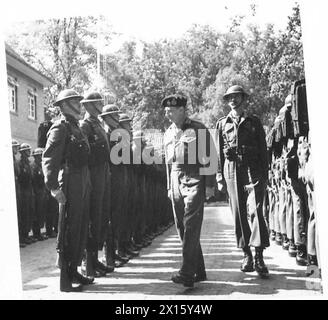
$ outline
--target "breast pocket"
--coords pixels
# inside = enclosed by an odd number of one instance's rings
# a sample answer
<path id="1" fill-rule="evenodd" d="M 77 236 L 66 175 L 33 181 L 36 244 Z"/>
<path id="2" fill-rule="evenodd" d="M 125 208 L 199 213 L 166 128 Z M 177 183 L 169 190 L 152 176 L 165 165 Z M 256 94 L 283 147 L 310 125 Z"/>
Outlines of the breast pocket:
<path id="1" fill-rule="evenodd" d="M 227 142 L 231 143 L 235 142 L 236 138 L 236 132 L 233 124 L 226 124 L 224 128 L 224 136 L 226 137 L 227 141 Z"/>

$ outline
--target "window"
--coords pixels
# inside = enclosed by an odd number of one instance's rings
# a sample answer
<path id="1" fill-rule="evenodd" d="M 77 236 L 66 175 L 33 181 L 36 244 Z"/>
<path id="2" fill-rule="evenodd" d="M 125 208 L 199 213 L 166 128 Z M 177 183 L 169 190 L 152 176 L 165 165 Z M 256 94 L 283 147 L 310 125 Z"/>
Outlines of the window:
<path id="1" fill-rule="evenodd" d="M 18 85 L 16 79 L 12 78 L 13 77 L 8 77 L 8 95 L 9 109 L 12 113 L 13 112 L 17 113 L 17 89 Z"/>
<path id="2" fill-rule="evenodd" d="M 28 118 L 35 120 L 36 120 L 36 101 L 37 103 L 36 95 L 32 92 L 29 89 L 28 94 Z"/>

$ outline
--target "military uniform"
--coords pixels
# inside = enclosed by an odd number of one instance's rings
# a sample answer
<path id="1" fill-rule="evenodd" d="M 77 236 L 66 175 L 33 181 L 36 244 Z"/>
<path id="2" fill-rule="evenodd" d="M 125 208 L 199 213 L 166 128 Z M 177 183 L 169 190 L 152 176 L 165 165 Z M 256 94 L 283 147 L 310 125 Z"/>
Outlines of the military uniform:
<path id="1" fill-rule="evenodd" d="M 186 117 L 180 129 L 173 123 L 166 131 L 164 137 L 164 143 L 167 171 L 167 188 L 171 193 L 171 199 L 176 227 L 182 244 L 182 264 L 178 276 L 173 277 L 172 280 L 181 284 L 179 276 L 186 280 L 182 282 L 187 286 L 192 286 L 194 281 L 195 276 L 200 279 L 206 279 L 206 271 L 200 241 L 200 236 L 203 217 L 206 185 L 212 186 L 213 182 L 213 176 L 200 175 L 200 170 L 204 165 L 203 159 L 209 152 L 210 135 L 204 124 Z M 206 130 L 206 145 L 199 143 L 199 138 L 198 134 L 200 129 Z M 189 164 L 187 159 L 191 157 L 195 159 L 194 164 Z M 201 158 L 196 160 L 197 154 L 201 154 Z M 198 147 L 203 149 L 198 153 Z"/>
<path id="2" fill-rule="evenodd" d="M 54 123 L 48 133 L 48 140 L 43 155 L 43 160 L 42 164 L 46 185 L 49 190 L 61 188 L 65 193 L 67 200 L 67 220 L 69 233 L 67 235 L 67 247 L 68 259 L 72 265 L 79 266 L 81 263 L 83 252 L 86 246 L 87 228 L 87 223 L 89 216 L 90 177 L 88 165 L 89 144 L 78 125 L 78 122 L 73 119 L 65 117 Z"/>
<path id="3" fill-rule="evenodd" d="M 18 180 L 20 192 L 20 203 L 19 207 L 20 213 L 19 215 L 21 220 L 23 242 L 29 244 L 35 241 L 35 239 L 30 237 L 29 234 L 32 228 L 32 224 L 34 216 L 34 196 L 32 182 L 32 174 L 30 161 L 29 156 L 25 154 L 25 150 L 31 150 L 30 146 L 24 143 L 20 146 L 21 157 L 17 167 L 19 167 Z"/>
<path id="4" fill-rule="evenodd" d="M 54 123 L 48 132 L 46 146 L 42 158 L 42 167 L 44 175 L 46 187 L 56 196 L 63 194 L 66 199 L 64 211 L 60 210 L 60 225 L 58 236 L 58 245 L 59 255 L 61 251 L 66 263 L 61 265 L 60 282 L 60 291 L 72 291 L 79 290 L 83 287 L 72 288 L 72 282 L 76 282 L 80 284 L 88 284 L 92 283 L 93 279 L 89 279 L 78 273 L 77 268 L 81 263 L 87 240 L 91 184 L 88 163 L 90 148 L 87 138 L 83 135 L 76 117 L 69 113 L 63 113 L 69 108 L 76 113 L 79 102 L 83 97 L 78 95 L 73 89 L 65 89 L 58 96 L 55 105 L 65 108 L 60 119 Z"/>
<path id="5" fill-rule="evenodd" d="M 82 131 L 87 138 L 91 149 L 89 160 L 89 165 L 92 189 L 90 199 L 90 237 L 88 241 L 87 254 L 87 259 L 91 259 L 93 266 L 87 269 L 87 274 L 94 276 L 97 269 L 106 269 L 98 262 L 98 250 L 102 249 L 104 241 L 104 224 L 108 224 L 110 222 L 105 217 L 106 213 L 103 206 L 105 193 L 106 189 L 106 185 L 110 179 L 110 174 L 109 161 L 110 153 L 109 144 L 106 133 L 98 119 L 90 116 L 84 118 L 80 125 Z"/>
<path id="6" fill-rule="evenodd" d="M 269 238 L 262 212 L 262 207 L 264 191 L 268 176 L 267 151 L 264 131 L 259 119 L 254 116 L 247 116 L 238 123 L 229 112 L 228 116 L 224 117 L 219 120 L 217 125 L 219 142 L 220 160 L 223 176 L 226 181 L 230 204 L 235 224 L 236 241 L 239 248 L 244 248 L 248 246 L 259 247 L 264 248 L 269 246 Z M 251 228 L 248 222 L 247 211 L 246 205 L 248 196 L 252 190 L 255 194 L 254 201 L 255 199 L 254 209 L 250 214 Z"/>
<path id="7" fill-rule="evenodd" d="M 37 157 L 38 154 L 41 160 L 35 160 L 32 166 L 32 182 L 34 194 L 35 195 L 34 202 L 34 209 L 35 207 L 33 226 L 32 228 L 33 232 L 33 236 L 39 240 L 43 240 L 46 238 L 40 234 L 45 222 L 46 200 L 46 190 L 44 182 L 44 177 L 42 169 L 41 161 L 42 149 L 37 149 L 33 151 L 33 156 Z"/>

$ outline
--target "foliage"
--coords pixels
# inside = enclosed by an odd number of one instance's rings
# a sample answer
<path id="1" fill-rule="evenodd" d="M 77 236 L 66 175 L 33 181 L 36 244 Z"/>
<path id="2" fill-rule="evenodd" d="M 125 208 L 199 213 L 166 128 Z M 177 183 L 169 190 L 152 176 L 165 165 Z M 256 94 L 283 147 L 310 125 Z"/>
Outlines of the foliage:
<path id="1" fill-rule="evenodd" d="M 250 110 L 261 118 L 264 124 L 270 125 L 282 106 L 293 81 L 304 77 L 304 69 L 299 8 L 296 4 L 289 18 L 285 31 L 276 32 L 273 25 L 267 25 L 263 31 L 256 25 L 248 25 L 246 29 L 242 27 L 245 16 L 237 16 L 233 18 L 228 32 L 220 33 L 208 26 L 193 25 L 181 38 L 170 40 L 164 39 L 149 43 L 142 42 L 143 49 L 140 55 L 137 50 L 140 43 L 133 41 L 125 42 L 119 50 L 113 53 L 102 53 L 100 61 L 101 75 L 103 80 L 101 88 L 103 94 L 111 94 L 119 107 L 134 118 L 134 128 L 155 128 L 163 130 L 167 125 L 161 105 L 161 101 L 165 95 L 173 93 L 184 93 L 188 98 L 188 108 L 191 116 L 200 119 L 209 127 L 214 127 L 217 120 L 228 112 L 227 107 L 223 102 L 222 96 L 228 87 L 234 84 L 242 84 L 250 94 Z M 81 92 L 93 86 L 97 72 L 97 25 L 97 19 L 90 17 L 80 17 L 37 22 L 24 27 L 24 32 L 14 32 L 8 37 L 8 41 L 26 60 L 55 81 L 56 85 L 49 97 L 49 105 L 58 91 L 65 87 L 73 87 Z M 107 25 L 103 34 L 102 43 L 109 48 L 114 31 Z M 255 5 L 249 14 L 256 16 Z M 34 46 L 35 41 L 38 41 L 38 46 Z"/>

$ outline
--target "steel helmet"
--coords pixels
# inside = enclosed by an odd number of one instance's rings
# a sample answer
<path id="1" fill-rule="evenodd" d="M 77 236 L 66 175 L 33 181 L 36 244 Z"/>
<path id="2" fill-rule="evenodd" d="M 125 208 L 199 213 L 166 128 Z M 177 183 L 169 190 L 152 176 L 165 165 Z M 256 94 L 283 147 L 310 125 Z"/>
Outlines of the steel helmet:
<path id="1" fill-rule="evenodd" d="M 26 143 L 22 143 L 20 146 L 19 151 L 31 150 L 31 146 L 30 145 Z"/>
<path id="2" fill-rule="evenodd" d="M 62 102 L 69 99 L 77 99 L 82 100 L 83 98 L 83 96 L 79 95 L 75 90 L 71 89 L 66 89 L 64 90 L 63 90 L 59 93 L 55 102 L 55 103 L 52 105 L 61 107 L 61 102 Z"/>
<path id="3" fill-rule="evenodd" d="M 32 153 L 33 156 L 38 155 L 42 155 L 43 151 L 43 149 L 41 148 L 36 148 Z"/>
<path id="4" fill-rule="evenodd" d="M 19 147 L 20 145 L 18 141 L 14 139 L 12 139 L 12 147 Z"/>
<path id="5" fill-rule="evenodd" d="M 119 116 L 119 122 L 133 121 L 131 120 L 133 119 L 130 119 L 128 115 L 124 113 L 121 113 Z"/>
<path id="6" fill-rule="evenodd" d="M 229 87 L 225 94 L 223 95 L 223 99 L 226 100 L 231 94 L 235 94 L 240 93 L 244 95 L 245 96 L 249 96 L 248 93 L 246 93 L 242 86 L 238 85 L 234 85 L 230 87 Z"/>
<path id="7" fill-rule="evenodd" d="M 88 93 L 84 96 L 83 100 L 79 101 L 82 103 L 95 102 L 101 101 L 105 101 L 104 100 L 100 93 L 96 92 L 97 91 L 93 91 Z"/>
<path id="8" fill-rule="evenodd" d="M 121 112 L 120 111 L 116 105 L 112 104 L 108 105 L 105 105 L 102 109 L 102 113 L 98 116 L 103 117 L 107 115 L 113 114 L 117 114 Z"/>

